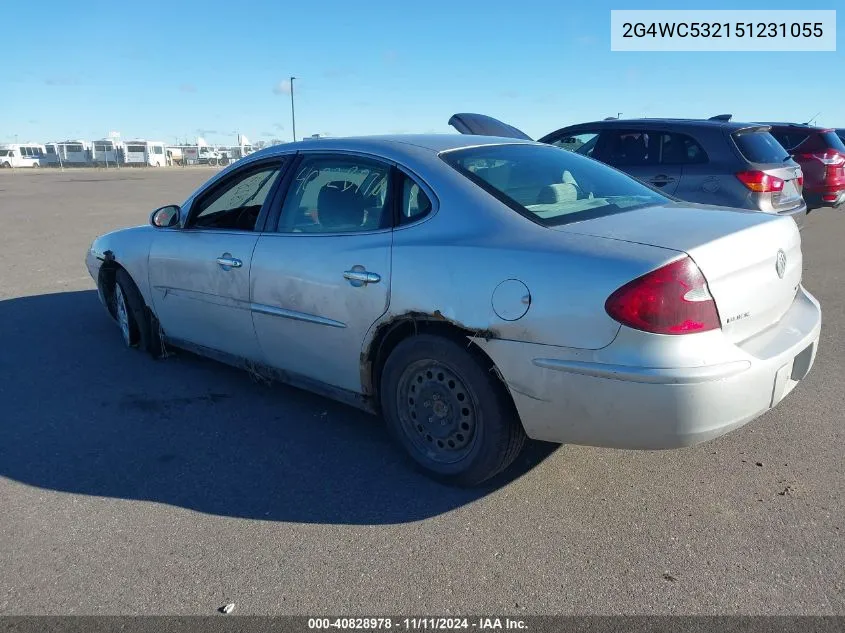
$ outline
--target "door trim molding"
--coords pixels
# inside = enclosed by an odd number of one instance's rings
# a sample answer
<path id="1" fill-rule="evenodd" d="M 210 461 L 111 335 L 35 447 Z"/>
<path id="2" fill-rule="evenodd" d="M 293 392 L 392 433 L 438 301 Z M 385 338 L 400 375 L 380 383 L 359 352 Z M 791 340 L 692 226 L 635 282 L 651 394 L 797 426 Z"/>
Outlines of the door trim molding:
<path id="1" fill-rule="evenodd" d="M 251 303 L 250 306 L 251 311 L 262 314 L 322 325 L 337 328 L 347 328 L 346 324 L 342 322 L 312 314 L 295 311 L 259 303 Z"/>

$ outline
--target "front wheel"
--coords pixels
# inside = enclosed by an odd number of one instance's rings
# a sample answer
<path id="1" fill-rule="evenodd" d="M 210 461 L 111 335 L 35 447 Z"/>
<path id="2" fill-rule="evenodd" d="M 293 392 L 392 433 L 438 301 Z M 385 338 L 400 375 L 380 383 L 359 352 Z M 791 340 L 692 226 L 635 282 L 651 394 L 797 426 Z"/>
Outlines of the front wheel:
<path id="1" fill-rule="evenodd" d="M 119 269 L 115 274 L 115 281 L 112 296 L 112 313 L 119 327 L 124 344 L 129 348 L 136 348 L 149 352 L 155 356 L 161 350 L 161 343 L 157 331 L 152 326 L 152 319 L 141 294 L 131 277 L 125 270 Z"/>
<path id="2" fill-rule="evenodd" d="M 444 482 L 464 486 L 473 486 L 481 483 L 507 468 L 518 455 L 525 441 L 525 434 L 505 387 L 490 364 L 485 362 L 451 339 L 433 335 L 418 335 L 401 342 L 392 352 L 384 367 L 380 387 L 382 412 L 392 435 L 426 474 Z"/>
<path id="3" fill-rule="evenodd" d="M 217 159 L 213 158 L 209 159 L 208 160 L 208 165 L 213 167 L 217 166 Z"/>

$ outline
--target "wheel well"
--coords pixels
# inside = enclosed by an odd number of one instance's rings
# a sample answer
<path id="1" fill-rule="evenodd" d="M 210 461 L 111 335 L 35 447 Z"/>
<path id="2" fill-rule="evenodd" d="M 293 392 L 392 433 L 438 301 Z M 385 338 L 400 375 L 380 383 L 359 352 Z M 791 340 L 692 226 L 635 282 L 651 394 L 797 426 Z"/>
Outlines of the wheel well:
<path id="1" fill-rule="evenodd" d="M 102 294 L 105 299 L 106 307 L 113 318 L 115 317 L 113 304 L 114 288 L 116 283 L 115 279 L 117 271 L 124 268 L 112 259 L 106 259 L 100 267 L 98 277 L 98 285 Z"/>
<path id="2" fill-rule="evenodd" d="M 479 333 L 451 322 L 427 315 L 405 315 L 379 327 L 366 354 L 362 355 L 362 376 L 364 391 L 370 398 L 373 406 L 377 411 L 380 407 L 379 391 L 382 371 L 387 360 L 393 350 L 404 340 L 418 334 L 428 334 L 450 339 L 466 347 L 467 351 L 473 356 L 486 368 L 495 374 L 507 399 L 516 411 L 511 394 L 500 372 L 493 361 L 482 348 L 467 338 L 480 335 Z"/>

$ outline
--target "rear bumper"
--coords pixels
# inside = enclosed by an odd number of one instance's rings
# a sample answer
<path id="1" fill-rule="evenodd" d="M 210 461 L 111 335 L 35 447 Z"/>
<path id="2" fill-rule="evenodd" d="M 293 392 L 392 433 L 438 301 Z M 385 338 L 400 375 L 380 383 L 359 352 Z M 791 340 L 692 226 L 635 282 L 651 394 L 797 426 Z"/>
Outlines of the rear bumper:
<path id="1" fill-rule="evenodd" d="M 792 217 L 798 225 L 799 229 L 804 229 L 806 222 L 806 217 L 808 213 L 808 205 L 806 201 L 802 199 L 801 204 L 798 206 L 793 208 L 780 211 L 768 211 L 771 213 L 781 216 Z"/>
<path id="2" fill-rule="evenodd" d="M 837 191 L 805 191 L 803 195 L 810 210 L 825 207 L 837 207 L 845 205 L 845 189 Z"/>
<path id="3" fill-rule="evenodd" d="M 613 351 L 616 342 L 594 353 L 509 341 L 478 341 L 495 362 L 506 381 L 528 437 L 540 440 L 626 449 L 668 449 L 689 446 L 718 437 L 753 420 L 781 401 L 809 371 L 815 359 L 821 323 L 821 311 L 818 302 L 801 287 L 791 308 L 776 325 L 737 346 L 726 342 L 721 332 L 712 333 L 721 338 L 721 350 L 705 365 L 682 367 L 635 366 L 631 361 L 631 348 L 622 342 L 618 353 Z M 609 362 L 617 353 L 619 363 Z M 701 343 L 714 340 L 701 338 Z"/>

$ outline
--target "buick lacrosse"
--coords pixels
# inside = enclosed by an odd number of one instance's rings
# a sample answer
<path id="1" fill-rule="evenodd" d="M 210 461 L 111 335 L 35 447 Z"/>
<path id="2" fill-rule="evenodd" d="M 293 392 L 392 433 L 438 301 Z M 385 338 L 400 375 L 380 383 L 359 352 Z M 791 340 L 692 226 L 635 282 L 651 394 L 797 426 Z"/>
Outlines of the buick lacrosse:
<path id="1" fill-rule="evenodd" d="M 509 138 L 457 135 L 412 135 L 310 140 L 271 147 L 240 160 L 215 175 L 184 202 L 155 209 L 146 225 L 112 232 L 93 240 L 86 261 L 103 305 L 119 327 L 124 344 L 160 356 L 167 345 L 185 349 L 381 414 L 393 438 L 426 473 L 449 483 L 473 486 L 509 467 L 528 437 L 548 441 L 630 449 L 667 449 L 705 442 L 751 421 L 776 405 L 808 374 L 816 356 L 821 320 L 820 303 L 803 287 L 801 238 L 795 220 L 764 213 L 679 202 L 602 163 L 549 145 Z"/>

